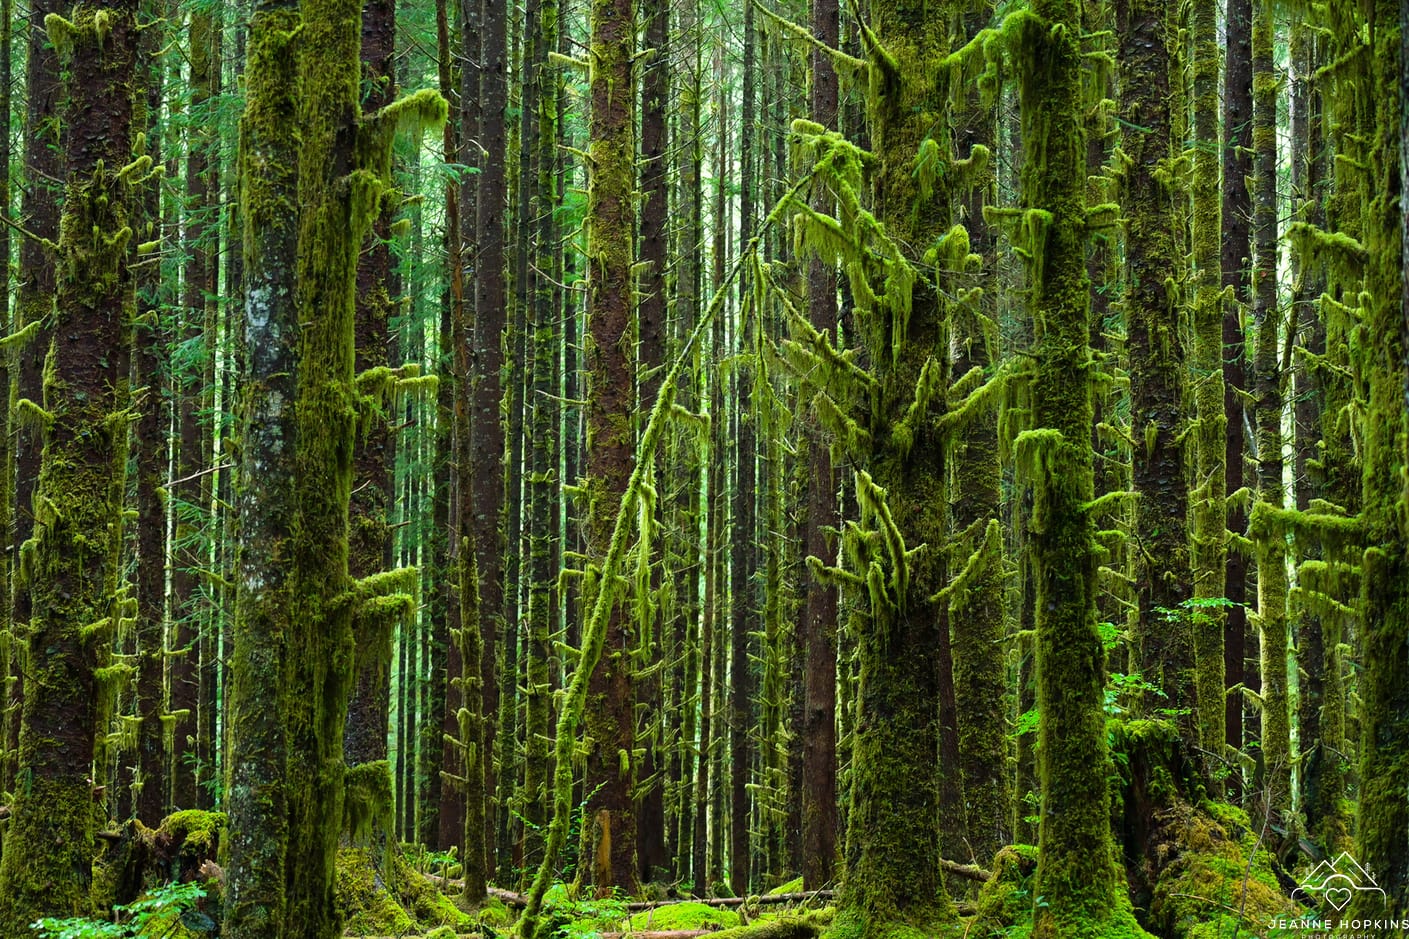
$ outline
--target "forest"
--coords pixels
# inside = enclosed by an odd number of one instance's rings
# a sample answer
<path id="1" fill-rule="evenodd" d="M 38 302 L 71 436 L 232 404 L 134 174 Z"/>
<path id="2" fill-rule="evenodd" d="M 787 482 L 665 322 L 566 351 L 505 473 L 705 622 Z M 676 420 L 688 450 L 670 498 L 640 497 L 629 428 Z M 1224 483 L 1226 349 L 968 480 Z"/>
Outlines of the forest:
<path id="1" fill-rule="evenodd" d="M 1409 936 L 1409 238 L 1406 0 L 75 0 L 0 0 L 0 860 L 0 939 L 392 939 L 1293 939 Z"/>

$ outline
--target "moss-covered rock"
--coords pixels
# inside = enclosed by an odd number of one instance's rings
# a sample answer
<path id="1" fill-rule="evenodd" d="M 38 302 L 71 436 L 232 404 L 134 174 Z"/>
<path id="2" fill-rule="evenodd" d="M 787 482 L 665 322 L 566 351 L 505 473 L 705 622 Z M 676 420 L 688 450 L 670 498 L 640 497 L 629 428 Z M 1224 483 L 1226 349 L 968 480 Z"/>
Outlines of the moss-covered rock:
<path id="1" fill-rule="evenodd" d="M 632 930 L 652 929 L 657 930 L 722 929 L 741 925 L 740 915 L 732 910 L 714 907 L 698 902 L 685 902 L 664 905 L 657 908 L 640 912 L 631 917 L 629 923 Z"/>

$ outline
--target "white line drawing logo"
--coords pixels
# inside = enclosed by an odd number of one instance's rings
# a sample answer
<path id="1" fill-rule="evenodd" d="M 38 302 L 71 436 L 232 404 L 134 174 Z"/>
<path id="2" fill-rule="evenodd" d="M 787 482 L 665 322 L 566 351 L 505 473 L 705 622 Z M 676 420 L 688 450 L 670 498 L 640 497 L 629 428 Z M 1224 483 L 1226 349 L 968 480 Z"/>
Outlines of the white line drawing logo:
<path id="1" fill-rule="evenodd" d="M 1297 889 L 1292 893 L 1292 898 L 1314 902 L 1318 897 L 1322 898 L 1337 912 L 1343 911 L 1358 892 L 1375 892 L 1385 899 L 1385 894 L 1366 870 L 1347 852 L 1343 852 L 1332 862 L 1323 861 L 1315 867 Z"/>

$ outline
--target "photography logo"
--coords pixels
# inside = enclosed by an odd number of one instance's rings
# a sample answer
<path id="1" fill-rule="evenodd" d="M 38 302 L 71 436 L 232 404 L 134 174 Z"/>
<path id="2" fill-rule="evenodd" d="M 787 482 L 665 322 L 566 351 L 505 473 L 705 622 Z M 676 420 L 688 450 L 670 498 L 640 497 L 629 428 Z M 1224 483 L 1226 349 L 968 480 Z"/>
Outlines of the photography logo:
<path id="1" fill-rule="evenodd" d="M 1323 861 L 1315 867 L 1294 892 L 1292 898 L 1317 905 L 1322 900 L 1337 912 L 1344 911 L 1358 893 L 1374 892 L 1384 899 L 1386 894 L 1376 883 L 1373 878 L 1349 853 L 1343 852 L 1333 862 Z"/>

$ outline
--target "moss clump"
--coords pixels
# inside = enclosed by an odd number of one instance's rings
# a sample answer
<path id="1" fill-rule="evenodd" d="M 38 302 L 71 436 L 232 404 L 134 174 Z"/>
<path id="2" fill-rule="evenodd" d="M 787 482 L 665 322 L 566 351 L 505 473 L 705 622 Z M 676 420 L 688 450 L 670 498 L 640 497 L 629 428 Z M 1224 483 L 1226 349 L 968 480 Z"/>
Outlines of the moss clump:
<path id="1" fill-rule="evenodd" d="M 1149 907 L 1149 924 L 1158 934 L 1176 939 L 1197 939 L 1204 936 L 1238 937 L 1255 935 L 1254 930 L 1276 917 L 1298 918 L 1302 909 L 1284 895 L 1272 868 L 1267 850 L 1258 850 L 1256 835 L 1246 827 L 1236 827 L 1238 810 L 1220 805 L 1220 813 L 1228 826 L 1184 802 L 1156 816 L 1163 833 L 1157 852 L 1168 860 L 1159 875 Z"/>
<path id="2" fill-rule="evenodd" d="M 1036 870 L 1037 852 L 1035 847 L 1027 845 L 1013 845 L 1001 849 L 993 860 L 993 875 L 982 887 L 979 894 L 977 914 L 970 925 L 969 935 L 975 939 L 990 937 L 1027 937 L 1031 928 L 1033 900 L 1030 890 L 1031 879 Z"/>
<path id="3" fill-rule="evenodd" d="M 159 833 L 183 844 L 183 851 L 198 852 L 205 856 L 211 856 L 218 849 L 219 839 L 225 828 L 227 819 L 225 813 L 200 810 L 182 810 L 167 816 L 161 823 Z"/>
<path id="4" fill-rule="evenodd" d="M 335 889 L 336 904 L 346 920 L 345 934 L 351 936 L 378 936 L 417 933 L 442 927 L 460 931 L 473 925 L 472 918 L 457 908 L 452 901 L 428 881 L 412 870 L 399 855 L 392 855 L 390 882 L 380 873 L 372 850 L 365 848 L 343 848 L 338 853 Z"/>
<path id="5" fill-rule="evenodd" d="M 799 892 L 804 889 L 803 878 L 800 876 L 788 881 L 787 881 L 767 892 L 769 896 L 780 895 Z"/>
<path id="6" fill-rule="evenodd" d="M 676 930 L 726 928 L 741 925 L 740 915 L 732 910 L 713 907 L 697 902 L 685 902 L 665 905 L 655 909 L 640 912 L 630 918 L 629 925 L 632 930 L 654 929 L 659 931 Z"/>

